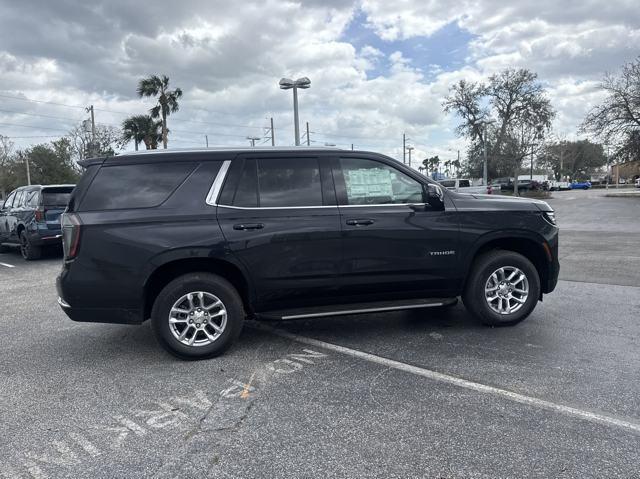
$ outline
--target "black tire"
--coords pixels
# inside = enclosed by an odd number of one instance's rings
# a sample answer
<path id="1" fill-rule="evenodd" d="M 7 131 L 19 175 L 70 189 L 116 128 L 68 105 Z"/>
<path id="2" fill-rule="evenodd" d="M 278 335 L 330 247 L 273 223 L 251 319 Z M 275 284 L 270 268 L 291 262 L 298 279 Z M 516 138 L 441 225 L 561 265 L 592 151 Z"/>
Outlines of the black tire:
<path id="1" fill-rule="evenodd" d="M 220 355 L 229 348 L 238 337 L 242 329 L 245 315 L 242 301 L 236 289 L 225 279 L 216 275 L 208 273 L 189 273 L 173 280 L 163 288 L 157 297 L 152 308 L 151 319 L 152 329 L 159 343 L 169 352 L 179 358 L 187 360 L 195 360 L 211 358 Z M 174 335 L 169 320 L 171 309 L 180 298 L 192 292 L 203 292 L 213 296 L 221 301 L 223 307 L 226 311 L 226 323 L 222 332 L 217 338 L 208 344 L 200 345 L 189 345 L 182 342 Z M 197 341 L 207 341 L 205 334 L 216 334 L 211 325 L 207 326 L 207 332 L 197 330 L 195 324 L 188 326 L 184 322 L 184 327 L 192 328 Z M 194 297 L 195 306 L 203 306 L 198 298 Z M 204 323 L 198 323 L 198 328 L 205 329 Z M 181 318 L 189 319 L 188 315 L 180 313 Z M 192 335 L 188 331 L 185 341 Z M 182 323 L 174 327 L 182 329 Z M 185 332 L 179 329 L 176 334 Z"/>
<path id="2" fill-rule="evenodd" d="M 540 296 L 540 278 L 534 265 L 523 255 L 508 250 L 493 250 L 477 258 L 473 265 L 464 290 L 462 298 L 466 309 L 483 323 L 492 326 L 508 326 L 516 324 L 528 317 L 535 307 Z M 502 314 L 493 310 L 486 298 L 485 288 L 492 274 L 502 268 L 517 268 L 525 275 L 529 291 L 524 301 L 514 313 Z M 505 302 L 510 304 L 514 299 Z M 505 304 L 500 300 L 499 304 Z"/>
<path id="3" fill-rule="evenodd" d="M 22 256 L 25 260 L 30 261 L 40 259 L 42 252 L 42 248 L 38 246 L 33 245 L 29 240 L 24 229 L 20 233 L 20 252 Z"/>

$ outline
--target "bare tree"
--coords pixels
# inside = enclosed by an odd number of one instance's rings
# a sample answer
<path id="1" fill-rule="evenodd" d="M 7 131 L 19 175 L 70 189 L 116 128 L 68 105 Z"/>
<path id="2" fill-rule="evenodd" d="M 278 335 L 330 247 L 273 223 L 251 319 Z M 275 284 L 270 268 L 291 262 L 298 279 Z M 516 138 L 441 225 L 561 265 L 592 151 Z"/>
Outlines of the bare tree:
<path id="1" fill-rule="evenodd" d="M 96 125 L 95 151 L 97 156 L 109 156 L 114 155 L 117 150 L 121 150 L 125 144 L 123 140 L 121 131 L 117 128 L 111 126 L 101 125 Z M 92 142 L 91 133 L 85 130 L 81 124 L 75 127 L 66 135 L 70 142 L 73 159 L 76 162 L 92 156 L 89 149 Z"/>
<path id="2" fill-rule="evenodd" d="M 629 152 L 637 152 L 638 137 L 640 130 L 640 55 L 635 61 L 625 64 L 618 74 L 606 73 L 599 88 L 606 92 L 607 96 L 603 103 L 593 108 L 582 123 L 579 131 L 589 134 L 609 145 L 617 145 L 613 156 L 627 157 Z"/>
<path id="3" fill-rule="evenodd" d="M 451 87 L 449 95 L 445 99 L 443 106 L 445 113 L 456 113 L 463 121 L 457 128 L 459 136 L 465 136 L 483 146 L 484 139 L 483 128 L 487 128 L 487 137 L 490 143 L 487 147 L 492 161 L 509 162 L 514 173 L 515 181 L 514 195 L 518 195 L 517 180 L 519 170 L 525 157 L 529 154 L 533 155 L 541 150 L 544 134 L 551 126 L 555 113 L 536 74 L 526 69 L 507 69 L 490 77 L 488 84 L 469 82 L 463 80 Z M 487 121 L 494 121 L 493 126 L 488 126 Z"/>

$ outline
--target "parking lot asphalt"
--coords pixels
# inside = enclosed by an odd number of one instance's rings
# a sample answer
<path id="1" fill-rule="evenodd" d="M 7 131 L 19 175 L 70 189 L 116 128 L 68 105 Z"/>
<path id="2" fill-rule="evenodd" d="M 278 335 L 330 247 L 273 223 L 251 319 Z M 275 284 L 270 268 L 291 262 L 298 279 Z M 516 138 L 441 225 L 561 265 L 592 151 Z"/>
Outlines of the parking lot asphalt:
<path id="1" fill-rule="evenodd" d="M 56 254 L 37 262 L 23 262 L 16 253 L 0 254 L 0 385 L 0 477 L 105 477 L 222 477 L 239 478 L 314 477 L 422 477 L 439 478 L 554 477 L 640 478 L 640 198 L 604 198 L 602 191 L 556 192 L 551 200 L 561 228 L 561 279 L 555 292 L 544 299 L 528 320 L 512 328 L 487 328 L 476 323 L 460 305 L 445 311 L 421 310 L 282 323 L 247 323 L 238 344 L 223 357 L 201 362 L 183 362 L 166 355 L 155 342 L 148 324 L 137 326 L 73 323 L 57 308 L 54 281 L 61 260 Z"/>

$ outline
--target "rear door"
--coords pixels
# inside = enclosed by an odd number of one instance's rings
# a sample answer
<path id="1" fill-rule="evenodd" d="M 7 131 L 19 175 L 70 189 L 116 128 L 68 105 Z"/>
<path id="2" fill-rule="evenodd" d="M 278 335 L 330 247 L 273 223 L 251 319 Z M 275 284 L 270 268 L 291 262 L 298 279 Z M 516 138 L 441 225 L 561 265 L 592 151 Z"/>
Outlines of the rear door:
<path id="1" fill-rule="evenodd" d="M 217 218 L 230 248 L 251 274 L 254 284 L 258 306 L 262 310 L 318 304 L 336 295 L 340 264 L 341 250 L 339 215 L 328 160 L 317 155 L 294 152 L 274 154 L 244 155 L 234 159 L 218 201 Z"/>
<path id="2" fill-rule="evenodd" d="M 345 156 L 334 160 L 333 172 L 335 180 L 343 233 L 343 256 L 342 273 L 343 293 L 353 296 L 362 295 L 372 295 L 377 298 L 422 297 L 442 295 L 455 288 L 459 279 L 457 270 L 458 226 L 454 205 L 448 202 L 443 211 L 435 209 L 427 203 L 424 183 L 418 180 L 419 174 L 413 176 L 396 167 L 393 160 Z"/>

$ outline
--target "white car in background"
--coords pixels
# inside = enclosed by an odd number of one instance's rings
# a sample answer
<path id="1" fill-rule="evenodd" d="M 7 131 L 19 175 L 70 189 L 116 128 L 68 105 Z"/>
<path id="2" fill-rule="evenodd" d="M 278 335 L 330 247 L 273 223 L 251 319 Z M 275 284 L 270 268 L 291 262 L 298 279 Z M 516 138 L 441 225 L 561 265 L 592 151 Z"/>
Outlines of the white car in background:
<path id="1" fill-rule="evenodd" d="M 458 179 L 448 179 L 439 181 L 440 184 L 448 189 L 459 193 L 476 194 L 491 194 L 500 191 L 500 187 L 491 186 L 473 186 L 471 179 L 456 178 Z"/>
<path id="2" fill-rule="evenodd" d="M 640 188 L 640 178 L 639 178 L 637 179 L 636 179 L 635 183 L 635 187 L 638 188 Z"/>

